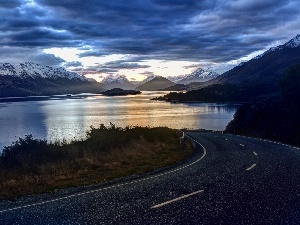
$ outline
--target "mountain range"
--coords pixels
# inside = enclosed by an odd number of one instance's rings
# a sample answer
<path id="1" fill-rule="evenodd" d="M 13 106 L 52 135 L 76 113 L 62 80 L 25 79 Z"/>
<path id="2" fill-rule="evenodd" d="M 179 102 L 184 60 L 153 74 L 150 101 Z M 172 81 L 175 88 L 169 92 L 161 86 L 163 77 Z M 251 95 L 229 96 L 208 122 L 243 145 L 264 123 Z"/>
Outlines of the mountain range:
<path id="1" fill-rule="evenodd" d="M 9 63 L 0 63 L 0 97 L 12 97 L 35 96 L 47 95 L 64 94 L 94 93 L 98 93 L 104 90 L 101 84 L 92 80 L 86 78 L 76 73 L 67 71 L 63 68 L 54 68 L 49 66 L 45 66 L 29 62 L 14 65 Z"/>
<path id="2" fill-rule="evenodd" d="M 51 66 L 46 66 L 29 62 L 14 65 L 9 63 L 0 63 L 0 76 L 11 76 L 21 78 L 23 79 L 30 78 L 34 79 L 39 78 L 46 78 L 51 79 L 66 78 L 70 80 L 75 80 L 88 81 L 88 79 L 74 72 L 70 72 L 61 67 L 57 68 L 49 67 Z"/>
<path id="3" fill-rule="evenodd" d="M 161 90 L 168 90 L 172 91 L 181 90 L 185 90 L 189 89 L 189 86 L 184 86 L 193 83 L 202 83 L 206 81 L 210 80 L 220 75 L 216 73 L 211 71 L 202 70 L 204 69 L 199 68 L 190 74 L 179 76 L 170 76 L 166 78 L 160 76 L 152 75 L 139 82 L 137 81 L 129 81 L 124 75 L 110 76 L 106 77 L 100 82 L 105 89 L 120 88 L 127 90 L 131 90 L 132 89 L 148 91 Z"/>

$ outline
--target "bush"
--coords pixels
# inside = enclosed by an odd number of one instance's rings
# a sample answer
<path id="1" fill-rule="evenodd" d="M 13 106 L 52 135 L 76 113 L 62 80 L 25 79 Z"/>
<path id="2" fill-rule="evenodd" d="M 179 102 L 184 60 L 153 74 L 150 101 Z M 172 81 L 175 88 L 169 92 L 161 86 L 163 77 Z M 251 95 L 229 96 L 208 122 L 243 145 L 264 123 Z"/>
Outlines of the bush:
<path id="1" fill-rule="evenodd" d="M 3 153 L 0 157 L 0 189 L 6 191 L 0 192 L 0 199 L 6 197 L 48 191 L 53 189 L 67 186 L 82 185 L 101 182 L 105 180 L 137 173 L 146 172 L 164 166 L 175 163 L 184 158 L 192 153 L 192 148 L 190 144 L 183 145 L 179 145 L 180 131 L 163 127 L 152 128 L 148 127 L 137 127 L 128 126 L 124 128 L 118 127 L 111 123 L 108 128 L 102 124 L 97 128 L 91 127 L 86 136 L 86 140 L 73 140 L 70 142 L 65 141 L 52 143 L 45 140 L 41 140 L 33 139 L 32 135 L 26 135 L 25 138 L 20 138 L 10 146 L 4 147 Z M 182 151 L 183 148 L 188 150 Z"/>

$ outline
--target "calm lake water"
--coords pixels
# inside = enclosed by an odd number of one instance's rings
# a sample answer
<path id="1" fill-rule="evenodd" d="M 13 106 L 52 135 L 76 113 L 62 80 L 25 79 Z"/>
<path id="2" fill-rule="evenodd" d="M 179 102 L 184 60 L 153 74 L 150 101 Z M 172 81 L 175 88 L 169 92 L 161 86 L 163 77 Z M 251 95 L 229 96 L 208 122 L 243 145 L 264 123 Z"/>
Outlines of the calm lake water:
<path id="1" fill-rule="evenodd" d="M 66 99 L 52 98 L 47 100 L 12 102 L 0 103 L 0 151 L 4 145 L 9 145 L 19 137 L 23 137 L 27 134 L 32 134 L 34 138 L 53 140 L 61 140 L 64 138 L 68 140 L 75 138 L 84 138 L 91 125 L 96 127 L 100 124 L 110 125 L 110 121 L 117 126 L 135 125 L 155 127 L 156 126 L 167 126 L 173 128 L 201 128 L 217 130 L 223 130 L 227 124 L 233 117 L 238 105 L 228 104 L 211 104 L 205 103 L 175 104 L 165 102 L 151 101 L 148 99 L 165 94 L 167 92 L 143 92 L 141 95 L 116 97 L 97 96 L 91 95 L 76 99 Z"/>

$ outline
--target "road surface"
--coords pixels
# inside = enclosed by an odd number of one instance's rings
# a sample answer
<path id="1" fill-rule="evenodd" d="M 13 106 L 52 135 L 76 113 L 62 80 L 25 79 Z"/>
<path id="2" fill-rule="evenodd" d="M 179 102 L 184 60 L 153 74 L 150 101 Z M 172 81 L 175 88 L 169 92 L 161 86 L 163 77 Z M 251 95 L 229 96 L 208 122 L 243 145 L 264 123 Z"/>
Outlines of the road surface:
<path id="1" fill-rule="evenodd" d="M 156 173 L 136 178 L 129 178 L 115 183 L 83 188 L 58 191 L 51 194 L 45 194 L 26 197 L 13 201 L 0 201 L 0 224 L 155 224 L 292 224 L 300 224 L 300 150 L 293 147 L 257 139 L 225 134 L 219 134 L 208 132 L 188 132 L 187 134 L 198 142 L 196 154 L 188 160 L 176 167 Z"/>

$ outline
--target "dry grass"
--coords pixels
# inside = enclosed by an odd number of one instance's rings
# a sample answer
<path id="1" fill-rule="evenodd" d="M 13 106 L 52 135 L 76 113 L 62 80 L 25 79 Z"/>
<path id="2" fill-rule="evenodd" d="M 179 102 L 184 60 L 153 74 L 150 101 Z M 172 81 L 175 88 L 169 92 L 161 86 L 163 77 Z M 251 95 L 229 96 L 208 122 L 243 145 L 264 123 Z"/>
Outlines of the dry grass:
<path id="1" fill-rule="evenodd" d="M 165 166 L 174 164 L 179 161 L 191 155 L 194 151 L 191 144 L 187 141 L 182 145 L 179 144 L 179 137 L 181 134 L 179 131 L 166 128 L 133 128 L 123 129 L 112 127 L 114 128 L 98 129 L 93 128 L 88 134 L 87 140 L 75 141 L 71 143 L 58 143 L 54 144 L 41 141 L 34 140 L 30 137 L 26 139 L 19 139 L 20 143 L 6 149 L 1 157 L 0 165 L 1 169 L 0 178 L 0 199 L 9 198 L 24 195 L 52 191 L 56 189 L 74 186 L 80 186 L 104 182 L 115 178 L 148 172 Z M 109 139 L 108 142 L 102 143 L 101 138 Z M 105 148 L 99 144 L 99 140 L 105 147 Z M 117 132 L 118 135 L 110 135 Z"/>

